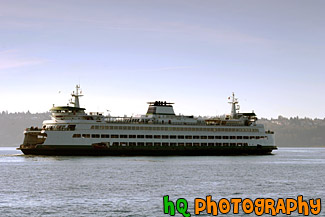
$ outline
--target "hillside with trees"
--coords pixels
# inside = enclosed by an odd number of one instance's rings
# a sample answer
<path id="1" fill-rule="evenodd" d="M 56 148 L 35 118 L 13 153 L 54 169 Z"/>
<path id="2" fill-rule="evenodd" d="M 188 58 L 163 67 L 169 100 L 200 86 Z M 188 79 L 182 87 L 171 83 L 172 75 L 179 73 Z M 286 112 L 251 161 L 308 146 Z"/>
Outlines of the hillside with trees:
<path id="1" fill-rule="evenodd" d="M 4 111 L 0 113 L 0 146 L 3 147 L 17 147 L 21 144 L 22 144 L 24 136 L 23 133 L 24 129 L 28 127 L 35 126 L 42 126 L 42 124 L 43 120 L 47 120 L 50 119 L 50 113 L 39 113 L 33 114 L 29 112 L 9 113 L 6 111 Z"/>
<path id="2" fill-rule="evenodd" d="M 258 122 L 259 123 L 265 124 L 265 128 L 274 131 L 275 135 L 276 145 L 280 147 L 325 147 L 325 119 L 316 119 L 293 117 L 287 118 L 280 116 L 276 119 L 272 119 L 270 120 L 261 118 Z"/>

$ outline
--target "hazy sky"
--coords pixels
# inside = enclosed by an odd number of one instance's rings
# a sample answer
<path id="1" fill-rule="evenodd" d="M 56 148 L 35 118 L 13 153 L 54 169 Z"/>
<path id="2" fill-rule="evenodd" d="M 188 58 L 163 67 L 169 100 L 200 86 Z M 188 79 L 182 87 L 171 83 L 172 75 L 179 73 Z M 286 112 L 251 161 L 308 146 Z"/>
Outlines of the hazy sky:
<path id="1" fill-rule="evenodd" d="M 187 115 L 212 115 L 230 113 L 230 107 L 226 100 L 234 91 L 238 97 L 242 112 L 255 111 L 259 117 L 295 116 L 324 118 L 325 70 L 325 1 L 277 0 L 268 1 L 262 0 L 233 1 L 225 0 L 31 0 L 0 0 L 0 110 L 41 112 L 46 111 L 53 105 L 66 105 L 76 84 L 80 83 L 85 95 L 81 100 L 81 105 L 89 111 L 102 111 L 111 110 L 111 115 L 140 114 L 146 113 L 148 101 L 161 100 L 175 102 L 175 112 Z"/>

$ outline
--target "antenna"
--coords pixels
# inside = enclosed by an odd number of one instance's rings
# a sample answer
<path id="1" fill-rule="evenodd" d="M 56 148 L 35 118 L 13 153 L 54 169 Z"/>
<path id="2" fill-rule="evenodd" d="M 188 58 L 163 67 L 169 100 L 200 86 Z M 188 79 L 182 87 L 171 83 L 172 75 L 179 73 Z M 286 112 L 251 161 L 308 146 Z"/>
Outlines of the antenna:
<path id="1" fill-rule="evenodd" d="M 70 102 L 70 103 L 74 105 L 74 107 L 80 108 L 79 100 L 79 96 L 80 97 L 84 96 L 81 94 L 81 89 L 79 94 L 80 85 L 76 85 L 76 91 L 73 91 L 72 95 L 71 93 L 72 97 L 73 97 L 75 98 L 73 103 L 72 98 Z"/>
<path id="2" fill-rule="evenodd" d="M 231 117 L 235 119 L 236 117 L 237 119 L 237 112 L 239 109 L 239 105 L 237 105 L 238 103 L 238 98 L 235 98 L 235 96 L 234 92 L 233 92 L 231 97 L 229 97 L 227 98 L 232 100 L 231 101 L 227 103 L 230 103 L 232 106 L 231 113 Z"/>

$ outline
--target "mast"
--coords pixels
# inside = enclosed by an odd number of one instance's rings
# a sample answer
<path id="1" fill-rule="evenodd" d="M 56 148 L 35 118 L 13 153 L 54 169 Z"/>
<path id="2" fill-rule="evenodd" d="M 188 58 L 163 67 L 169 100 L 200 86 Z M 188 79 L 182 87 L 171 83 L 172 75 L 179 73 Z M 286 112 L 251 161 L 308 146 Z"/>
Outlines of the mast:
<path id="1" fill-rule="evenodd" d="M 237 110 L 239 110 L 239 106 L 237 107 L 236 108 L 236 104 L 238 104 L 238 98 L 235 98 L 235 95 L 233 91 L 232 95 L 231 102 L 227 102 L 230 103 L 232 105 L 231 114 L 231 118 L 236 119 L 237 117 Z M 230 98 L 231 97 L 227 98 L 230 99 Z"/>
<path id="2" fill-rule="evenodd" d="M 80 97 L 84 95 L 81 95 L 81 90 L 79 94 L 80 85 L 76 85 L 76 92 L 72 91 L 74 92 L 71 94 L 73 98 L 74 96 L 74 103 L 71 99 L 70 103 L 74 105 L 74 107 L 80 108 L 79 100 L 79 96 Z"/>

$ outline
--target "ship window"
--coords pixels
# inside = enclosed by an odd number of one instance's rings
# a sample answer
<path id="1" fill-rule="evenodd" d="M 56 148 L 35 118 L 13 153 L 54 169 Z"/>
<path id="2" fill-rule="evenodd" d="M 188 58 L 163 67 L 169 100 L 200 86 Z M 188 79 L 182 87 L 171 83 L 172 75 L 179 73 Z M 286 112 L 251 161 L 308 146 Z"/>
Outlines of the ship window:
<path id="1" fill-rule="evenodd" d="M 162 143 L 162 146 L 169 146 L 169 143 Z"/>
<path id="2" fill-rule="evenodd" d="M 74 131 L 76 127 L 76 125 L 68 125 L 68 130 Z"/>
<path id="3" fill-rule="evenodd" d="M 178 146 L 184 146 L 184 143 L 178 143 Z"/>
<path id="4" fill-rule="evenodd" d="M 100 127 L 103 131 L 105 128 L 105 126 L 100 126 Z"/>
<path id="5" fill-rule="evenodd" d="M 223 143 L 223 146 L 229 146 L 229 143 Z"/>
<path id="6" fill-rule="evenodd" d="M 122 142 L 121 141 L 120 146 L 128 146 L 128 143 L 126 142 Z"/>
<path id="7" fill-rule="evenodd" d="M 93 134 L 92 133 L 91 138 L 100 138 L 100 134 Z"/>
<path id="8" fill-rule="evenodd" d="M 237 136 L 237 139 L 242 139 L 242 136 Z"/>
<path id="9" fill-rule="evenodd" d="M 249 139 L 249 137 L 248 136 L 244 136 L 243 139 Z"/>
<path id="10" fill-rule="evenodd" d="M 221 136 L 215 136 L 215 139 L 221 139 Z"/>
<path id="11" fill-rule="evenodd" d="M 81 136 L 81 134 L 73 134 L 73 138 L 80 138 Z"/>
<path id="12" fill-rule="evenodd" d="M 237 143 L 237 146 L 242 146 L 242 143 Z"/>
<path id="13" fill-rule="evenodd" d="M 90 134 L 82 134 L 82 137 L 85 138 L 90 138 Z"/>
<path id="14" fill-rule="evenodd" d="M 137 138 L 144 138 L 144 135 L 137 135 Z"/>
<path id="15" fill-rule="evenodd" d="M 176 146 L 177 143 L 170 143 L 170 146 Z"/>
<path id="16" fill-rule="evenodd" d="M 162 137 L 159 135 L 154 135 L 155 140 L 156 139 L 160 139 Z"/>
<path id="17" fill-rule="evenodd" d="M 162 139 L 168 139 L 170 137 L 167 135 L 162 135 Z"/>
<path id="18" fill-rule="evenodd" d="M 113 142 L 113 146 L 119 146 L 119 142 Z"/>
<path id="19" fill-rule="evenodd" d="M 184 137 L 187 139 L 192 139 L 192 136 L 188 135 Z"/>
<path id="20" fill-rule="evenodd" d="M 227 136 L 223 136 L 223 139 L 229 139 L 229 137 Z"/>
<path id="21" fill-rule="evenodd" d="M 208 146 L 213 147 L 214 145 L 214 143 L 208 143 Z"/>
<path id="22" fill-rule="evenodd" d="M 148 143 L 147 141 L 146 146 L 153 146 L 153 143 Z"/>
<path id="23" fill-rule="evenodd" d="M 131 142 L 130 141 L 129 146 L 136 146 L 136 143 L 135 142 Z"/>
<path id="24" fill-rule="evenodd" d="M 109 126 L 105 126 L 105 129 L 108 130 L 109 128 Z"/>
<path id="25" fill-rule="evenodd" d="M 109 135 L 107 134 L 103 134 L 102 133 L 101 138 L 109 138 Z"/>
<path id="26" fill-rule="evenodd" d="M 145 138 L 152 138 L 152 135 L 146 135 Z"/>
<path id="27" fill-rule="evenodd" d="M 128 138 L 128 135 L 120 135 L 120 138 Z"/>
<path id="28" fill-rule="evenodd" d="M 139 142 L 138 141 L 137 146 L 144 146 L 144 143 L 143 142 Z"/>
<path id="29" fill-rule="evenodd" d="M 216 146 L 222 146 L 222 143 L 216 143 Z"/>
<path id="30" fill-rule="evenodd" d="M 260 139 L 260 136 L 256 136 L 256 139 Z"/>
<path id="31" fill-rule="evenodd" d="M 186 143 L 186 146 L 190 147 L 191 145 L 192 147 L 192 143 Z"/>
<path id="32" fill-rule="evenodd" d="M 94 129 L 94 125 L 93 126 L 92 124 L 91 129 Z"/>
<path id="33" fill-rule="evenodd" d="M 136 135 L 129 135 L 129 138 L 136 138 Z"/>
<path id="34" fill-rule="evenodd" d="M 230 139 L 236 139 L 236 136 L 230 136 Z"/>
<path id="35" fill-rule="evenodd" d="M 248 143 L 244 143 L 244 146 L 248 146 Z"/>
<path id="36" fill-rule="evenodd" d="M 201 143 L 201 146 L 207 146 L 207 143 Z"/>
<path id="37" fill-rule="evenodd" d="M 201 136 L 201 139 L 207 139 L 207 136 Z"/>
<path id="38" fill-rule="evenodd" d="M 230 146 L 236 146 L 236 143 L 230 143 Z"/>
<path id="39" fill-rule="evenodd" d="M 250 139 L 255 139 L 255 136 L 250 136 Z"/>
<path id="40" fill-rule="evenodd" d="M 214 136 L 208 136 L 208 139 L 214 139 Z"/>
<path id="41" fill-rule="evenodd" d="M 96 124 L 95 129 L 99 129 L 99 125 L 98 127 Z"/>
<path id="42" fill-rule="evenodd" d="M 176 135 L 170 135 L 170 139 L 176 139 Z"/>
<path id="43" fill-rule="evenodd" d="M 180 135 L 179 134 L 178 139 L 184 139 L 184 136 L 182 135 Z"/>
<path id="44" fill-rule="evenodd" d="M 119 138 L 119 135 L 114 134 L 110 136 L 112 137 L 110 138 Z"/>
<path id="45" fill-rule="evenodd" d="M 161 146 L 161 143 L 154 143 L 154 146 Z"/>
<path id="46" fill-rule="evenodd" d="M 199 136 L 193 136 L 193 139 L 199 139 Z"/>

